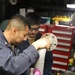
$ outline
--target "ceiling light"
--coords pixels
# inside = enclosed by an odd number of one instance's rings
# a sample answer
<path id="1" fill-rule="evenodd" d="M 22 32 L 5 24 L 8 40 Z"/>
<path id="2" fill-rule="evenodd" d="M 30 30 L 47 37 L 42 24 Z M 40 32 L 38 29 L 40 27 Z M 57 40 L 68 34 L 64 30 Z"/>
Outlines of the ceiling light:
<path id="1" fill-rule="evenodd" d="M 75 4 L 67 4 L 67 6 L 66 4 L 67 8 L 75 8 Z"/>

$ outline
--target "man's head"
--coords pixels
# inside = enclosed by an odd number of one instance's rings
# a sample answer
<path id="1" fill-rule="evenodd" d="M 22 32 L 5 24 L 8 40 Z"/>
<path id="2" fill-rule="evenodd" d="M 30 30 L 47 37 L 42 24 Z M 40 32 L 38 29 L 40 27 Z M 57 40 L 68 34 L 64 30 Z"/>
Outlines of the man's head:
<path id="1" fill-rule="evenodd" d="M 26 18 L 21 15 L 18 14 L 18 15 L 13 16 L 9 21 L 7 26 L 4 32 L 4 34 L 6 38 L 10 44 L 14 44 L 15 45 L 21 42 L 26 39 L 30 28 L 30 25 Z"/>
<path id="2" fill-rule="evenodd" d="M 29 37 L 31 38 L 35 38 L 37 33 L 38 33 L 40 25 L 41 19 L 39 15 L 37 13 L 33 12 L 30 12 L 26 14 L 26 17 L 29 22 L 31 26 L 30 30 L 29 31 Z"/>

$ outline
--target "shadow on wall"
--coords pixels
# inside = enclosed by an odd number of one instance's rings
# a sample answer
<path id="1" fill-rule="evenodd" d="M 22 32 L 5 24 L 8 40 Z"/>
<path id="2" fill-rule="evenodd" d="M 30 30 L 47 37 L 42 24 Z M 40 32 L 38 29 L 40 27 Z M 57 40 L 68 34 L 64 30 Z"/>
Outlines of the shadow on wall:
<path id="1" fill-rule="evenodd" d="M 0 23 L 0 30 L 4 31 L 7 25 L 9 20 L 8 19 L 3 21 Z"/>

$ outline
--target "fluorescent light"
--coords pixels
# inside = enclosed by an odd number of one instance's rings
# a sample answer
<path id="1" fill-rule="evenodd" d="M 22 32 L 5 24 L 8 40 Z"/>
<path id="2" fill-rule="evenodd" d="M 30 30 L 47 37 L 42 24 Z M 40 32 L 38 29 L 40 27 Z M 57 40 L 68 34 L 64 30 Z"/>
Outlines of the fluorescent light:
<path id="1" fill-rule="evenodd" d="M 67 4 L 67 8 L 75 8 L 75 4 Z"/>

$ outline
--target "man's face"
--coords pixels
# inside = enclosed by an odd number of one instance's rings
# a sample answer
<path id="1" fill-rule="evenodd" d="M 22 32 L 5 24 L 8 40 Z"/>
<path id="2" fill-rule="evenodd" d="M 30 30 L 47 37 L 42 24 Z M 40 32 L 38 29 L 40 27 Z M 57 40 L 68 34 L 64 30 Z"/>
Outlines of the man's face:
<path id="1" fill-rule="evenodd" d="M 27 40 L 27 38 L 29 30 L 28 26 L 26 26 L 26 27 L 20 30 L 16 30 L 13 37 L 13 44 L 15 44 L 15 45 L 25 40 Z"/>
<path id="2" fill-rule="evenodd" d="M 32 25 L 30 30 L 29 31 L 29 35 L 27 35 L 31 38 L 35 38 L 36 35 L 39 31 L 39 27 L 41 26 L 37 25 Z"/>

